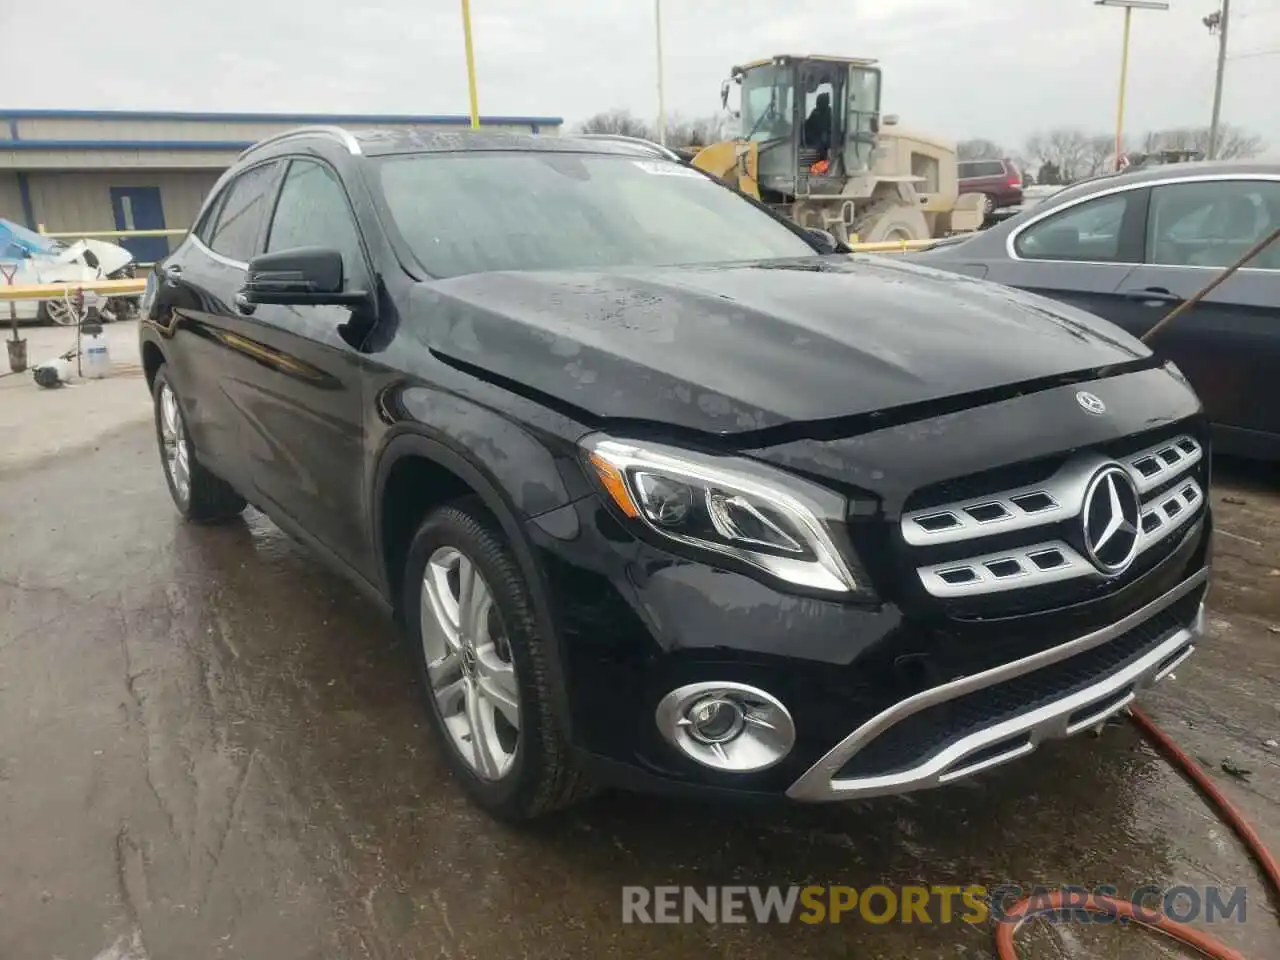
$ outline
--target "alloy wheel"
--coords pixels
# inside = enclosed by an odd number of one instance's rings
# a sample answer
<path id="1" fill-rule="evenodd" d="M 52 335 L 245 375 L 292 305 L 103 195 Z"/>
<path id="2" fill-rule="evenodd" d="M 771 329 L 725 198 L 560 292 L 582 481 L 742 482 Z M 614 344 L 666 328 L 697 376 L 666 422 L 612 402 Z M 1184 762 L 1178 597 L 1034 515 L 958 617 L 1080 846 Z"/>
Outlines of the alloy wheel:
<path id="1" fill-rule="evenodd" d="M 513 765 L 520 740 L 520 700 L 508 635 L 494 602 L 492 590 L 472 560 L 456 548 L 447 546 L 435 549 L 424 570 L 420 604 L 421 635 L 429 684 L 445 727 L 457 751 L 476 775 L 491 782 L 503 778 Z"/>
<path id="2" fill-rule="evenodd" d="M 56 298 L 45 301 L 46 313 L 50 320 L 59 325 L 69 326 L 76 324 L 76 311 L 71 301 L 66 298 Z"/>
<path id="3" fill-rule="evenodd" d="M 166 471 L 179 500 L 185 505 L 190 497 L 190 467 L 183 419 L 174 392 L 166 381 L 161 387 L 159 399 L 162 454 Z"/>

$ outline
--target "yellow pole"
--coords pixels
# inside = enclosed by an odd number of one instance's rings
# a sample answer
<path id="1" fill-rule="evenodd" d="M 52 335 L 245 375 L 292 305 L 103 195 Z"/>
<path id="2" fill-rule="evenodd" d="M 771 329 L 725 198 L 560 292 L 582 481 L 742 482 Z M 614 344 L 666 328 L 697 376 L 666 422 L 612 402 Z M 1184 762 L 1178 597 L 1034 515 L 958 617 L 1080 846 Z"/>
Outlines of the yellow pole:
<path id="1" fill-rule="evenodd" d="M 478 108 L 476 79 L 470 17 L 469 0 L 461 0 L 464 32 L 469 94 L 471 129 L 478 129 L 480 125 Z"/>
<path id="2" fill-rule="evenodd" d="M 655 0 L 655 20 L 656 42 L 658 109 L 658 134 L 659 144 L 666 146 L 666 115 L 664 90 L 661 13 L 661 0 Z"/>
<path id="3" fill-rule="evenodd" d="M 1125 7 L 1120 78 L 1116 129 L 1115 152 L 1115 166 L 1118 171 L 1122 160 L 1123 148 L 1123 132 L 1127 79 L 1127 74 L 1132 14 L 1132 7 Z"/>

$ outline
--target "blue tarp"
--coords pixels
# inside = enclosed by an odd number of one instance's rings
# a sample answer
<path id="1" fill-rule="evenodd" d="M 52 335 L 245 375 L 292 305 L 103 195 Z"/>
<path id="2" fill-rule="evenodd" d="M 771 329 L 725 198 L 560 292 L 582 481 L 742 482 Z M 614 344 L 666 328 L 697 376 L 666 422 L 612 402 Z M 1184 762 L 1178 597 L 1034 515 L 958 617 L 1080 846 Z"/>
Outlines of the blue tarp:
<path id="1" fill-rule="evenodd" d="M 17 260 L 32 257 L 44 257 L 56 255 L 58 248 L 58 242 L 6 219 L 0 217 L 0 260 Z"/>

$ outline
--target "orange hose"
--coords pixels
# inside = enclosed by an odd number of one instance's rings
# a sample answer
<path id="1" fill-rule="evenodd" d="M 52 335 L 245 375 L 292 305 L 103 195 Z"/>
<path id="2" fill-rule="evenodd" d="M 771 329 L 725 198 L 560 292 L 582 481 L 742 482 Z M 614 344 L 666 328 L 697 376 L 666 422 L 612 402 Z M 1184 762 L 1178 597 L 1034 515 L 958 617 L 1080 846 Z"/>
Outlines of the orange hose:
<path id="1" fill-rule="evenodd" d="M 1037 898 L 1035 911 L 1030 910 L 1031 898 L 1022 898 L 1006 913 L 996 931 L 996 947 L 999 960 L 1019 960 L 1013 939 L 1021 925 L 1035 916 L 1067 910 L 1081 910 L 1127 920 L 1132 923 L 1150 928 L 1197 950 L 1212 960 L 1245 960 L 1240 953 L 1193 927 L 1173 920 L 1154 910 L 1138 910 L 1133 903 L 1098 895 L 1090 895 L 1084 904 L 1073 901 L 1061 892 Z M 1133 720 L 1147 739 L 1155 744 L 1174 766 L 1201 791 L 1223 819 L 1232 827 L 1261 868 L 1276 896 L 1280 899 L 1280 864 L 1264 844 L 1257 832 L 1199 765 L 1141 710 L 1135 707 L 1131 711 Z"/>

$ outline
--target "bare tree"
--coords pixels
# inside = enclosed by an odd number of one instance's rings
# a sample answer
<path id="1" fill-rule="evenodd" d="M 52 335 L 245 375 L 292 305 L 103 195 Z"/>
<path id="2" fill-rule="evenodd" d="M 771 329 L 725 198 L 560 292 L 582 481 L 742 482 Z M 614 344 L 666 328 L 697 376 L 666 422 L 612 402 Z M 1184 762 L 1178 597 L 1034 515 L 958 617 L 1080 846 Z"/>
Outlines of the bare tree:
<path id="1" fill-rule="evenodd" d="M 1006 154 L 1004 148 L 995 142 L 990 140 L 979 138 L 974 138 L 957 142 L 957 153 L 960 161 L 1002 159 Z"/>
<path id="2" fill-rule="evenodd" d="M 672 118 L 668 124 L 666 134 L 667 145 L 672 148 L 701 147 L 730 138 L 733 134 L 731 117 L 726 114 L 714 114 L 706 116 L 686 119 L 678 116 Z"/>
<path id="3" fill-rule="evenodd" d="M 1078 178 L 1084 178 L 1101 175 L 1116 170 L 1115 141 L 1113 136 L 1106 134 L 1087 136 L 1083 149 L 1078 172 Z"/>
<path id="4" fill-rule="evenodd" d="M 1192 150 L 1207 154 L 1209 139 L 1208 127 L 1190 127 L 1151 131 L 1144 136 L 1142 142 L 1144 152 L 1150 153 L 1162 150 Z M 1244 129 L 1223 123 L 1219 130 L 1217 159 L 1242 159 L 1255 156 L 1266 149 L 1266 144 L 1260 136 Z"/>
<path id="5" fill-rule="evenodd" d="M 1105 135 L 1090 136 L 1078 129 L 1060 128 L 1042 133 L 1038 133 L 1029 138 L 1025 146 L 1025 154 L 1041 167 L 1050 166 L 1056 179 L 1068 183 L 1110 169 L 1114 142 Z"/>
<path id="6" fill-rule="evenodd" d="M 595 133 L 612 134 L 649 139 L 656 139 L 656 135 L 647 123 L 637 118 L 627 110 L 617 109 L 603 112 L 590 117 L 580 125 L 580 133 Z"/>

